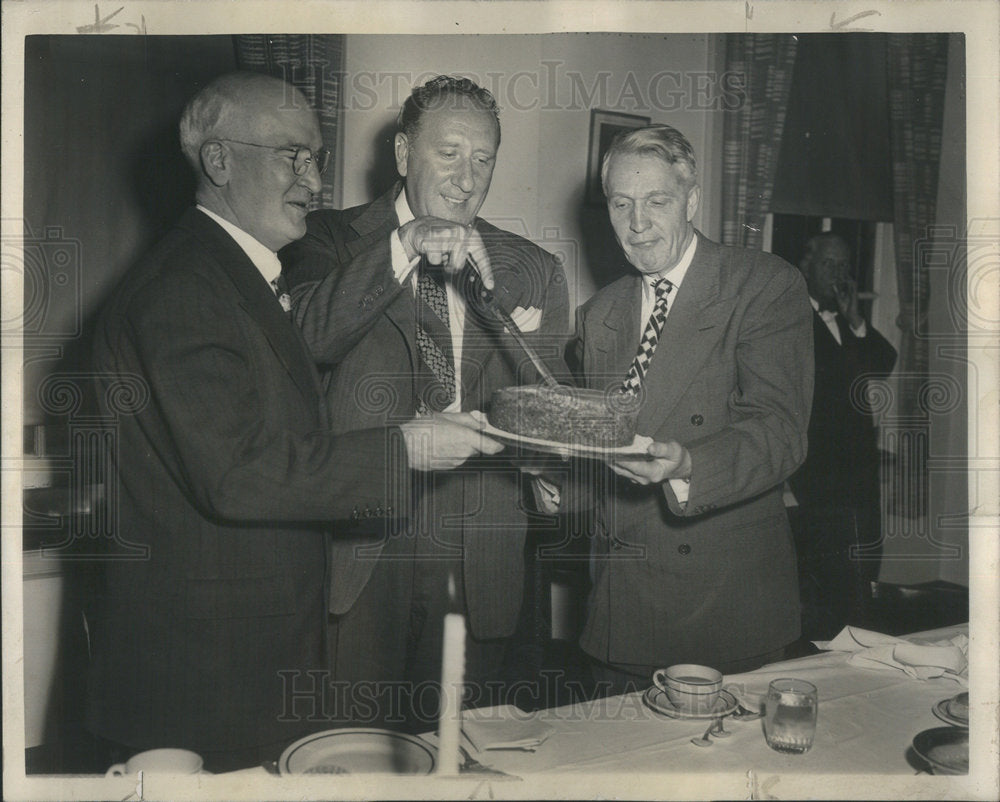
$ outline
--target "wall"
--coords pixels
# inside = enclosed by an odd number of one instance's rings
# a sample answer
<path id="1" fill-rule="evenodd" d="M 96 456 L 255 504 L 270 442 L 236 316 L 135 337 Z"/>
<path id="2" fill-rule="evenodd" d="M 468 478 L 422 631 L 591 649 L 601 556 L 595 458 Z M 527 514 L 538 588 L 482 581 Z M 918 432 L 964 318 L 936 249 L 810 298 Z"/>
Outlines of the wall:
<path id="1" fill-rule="evenodd" d="M 713 186 L 721 149 L 721 121 L 716 106 L 718 87 L 714 71 L 718 38 L 711 35 L 586 34 L 458 36 L 347 36 L 344 132 L 339 182 L 344 207 L 366 202 L 385 190 L 396 176 L 391 156 L 392 122 L 412 86 L 440 73 L 467 75 L 494 92 L 501 107 L 502 142 L 490 194 L 480 213 L 485 219 L 529 237 L 565 257 L 573 304 L 585 301 L 595 289 L 617 276 L 624 267 L 603 207 L 588 207 L 583 203 L 591 107 L 645 116 L 677 127 L 689 137 L 702 164 L 703 184 Z M 696 224 L 712 237 L 719 235 L 718 195 L 708 191 Z"/>

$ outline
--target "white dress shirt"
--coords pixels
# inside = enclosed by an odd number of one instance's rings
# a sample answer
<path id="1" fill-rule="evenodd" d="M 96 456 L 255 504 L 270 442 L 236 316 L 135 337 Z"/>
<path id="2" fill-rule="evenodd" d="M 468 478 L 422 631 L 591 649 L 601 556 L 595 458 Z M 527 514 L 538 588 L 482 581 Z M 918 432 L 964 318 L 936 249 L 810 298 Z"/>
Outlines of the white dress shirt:
<path id="1" fill-rule="evenodd" d="M 281 273 L 281 266 L 280 261 L 276 253 L 268 248 L 247 232 L 203 206 L 197 203 L 196 208 L 218 223 L 236 242 L 255 266 L 273 291 L 277 292 L 273 283 Z"/>

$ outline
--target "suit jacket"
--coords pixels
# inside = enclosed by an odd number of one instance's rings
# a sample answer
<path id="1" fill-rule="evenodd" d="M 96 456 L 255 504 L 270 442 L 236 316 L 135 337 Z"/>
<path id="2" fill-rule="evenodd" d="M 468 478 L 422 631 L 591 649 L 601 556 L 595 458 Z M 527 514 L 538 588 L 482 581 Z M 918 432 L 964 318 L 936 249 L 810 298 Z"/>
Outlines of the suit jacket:
<path id="1" fill-rule="evenodd" d="M 815 384 L 809 428 L 809 452 L 804 465 L 788 480 L 800 505 L 807 507 L 835 503 L 862 506 L 879 505 L 879 460 L 876 430 L 866 395 L 869 380 L 883 379 L 891 372 L 896 360 L 896 349 L 870 324 L 865 337 L 855 337 L 843 316 L 838 314 L 836 320 L 841 337 L 840 345 L 817 312 L 813 312 L 813 329 L 815 356 Z"/>
<path id="2" fill-rule="evenodd" d="M 103 311 L 96 333 L 93 354 L 102 413 L 115 421 L 117 481 L 107 490 L 118 511 L 115 536 L 148 548 L 145 559 L 107 561 L 105 598 L 91 630 L 93 640 L 88 719 L 94 732 L 139 749 L 172 746 L 201 750 L 239 749 L 297 737 L 308 726 L 304 713 L 287 722 L 279 721 L 290 691 L 312 681 L 303 672 L 324 668 L 322 641 L 326 619 L 324 580 L 329 519 L 348 518 L 355 507 L 393 506 L 387 487 L 400 482 L 406 464 L 399 433 L 382 429 L 335 436 L 328 433 L 317 374 L 298 334 L 263 277 L 228 233 L 201 211 L 190 209 L 171 232 L 128 274 Z M 123 381 L 136 392 L 131 398 L 120 394 Z"/>
<path id="3" fill-rule="evenodd" d="M 295 316 L 315 359 L 326 372 L 326 396 L 335 432 L 412 419 L 416 410 L 421 358 L 415 340 L 415 306 L 410 284 L 401 287 L 391 269 L 390 233 L 399 226 L 393 205 L 399 185 L 372 203 L 342 211 L 322 210 L 309 214 L 307 236 L 280 253 L 292 296 Z M 523 548 L 530 511 L 525 505 L 527 481 L 503 456 L 466 463 L 461 469 L 431 476 L 416 474 L 411 533 L 449 543 L 452 555 L 461 556 L 470 630 L 479 638 L 505 637 L 513 633 L 521 602 L 523 582 Z M 562 356 L 568 336 L 568 294 L 564 272 L 553 256 L 523 238 L 478 219 L 474 223 L 487 248 L 496 281 L 495 296 L 509 313 L 517 307 L 542 309 L 540 327 L 527 335 L 556 373 L 567 373 Z M 490 316 L 470 306 L 466 316 L 462 356 L 462 410 L 484 410 L 496 388 L 539 381 L 536 370 L 511 336 L 494 324 Z M 350 609 L 367 583 L 386 537 L 403 536 L 403 532 L 378 525 L 334 539 L 330 609 L 337 615 Z"/>
<path id="4" fill-rule="evenodd" d="M 611 493 L 599 501 L 598 530 L 592 561 L 593 585 L 581 644 L 588 653 L 606 662 L 663 665 L 682 662 L 719 663 L 765 653 L 789 643 L 799 635 L 799 616 L 795 553 L 782 500 L 782 482 L 804 459 L 813 367 L 807 292 L 799 272 L 770 254 L 720 246 L 699 235 L 694 259 L 674 299 L 645 381 L 638 431 L 659 440 L 675 439 L 690 450 L 693 469 L 687 505 L 680 506 L 669 483 L 645 488 L 612 478 Z M 579 310 L 576 348 L 587 386 L 602 388 L 622 382 L 635 354 L 641 332 L 641 277 L 633 272 L 601 290 Z"/>

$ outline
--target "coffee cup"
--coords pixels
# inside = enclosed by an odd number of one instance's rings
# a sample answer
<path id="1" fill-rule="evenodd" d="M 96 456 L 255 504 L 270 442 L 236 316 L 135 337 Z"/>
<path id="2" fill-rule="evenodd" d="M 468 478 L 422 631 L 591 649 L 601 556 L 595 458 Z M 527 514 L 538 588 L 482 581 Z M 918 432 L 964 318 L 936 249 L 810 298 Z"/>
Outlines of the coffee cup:
<path id="1" fill-rule="evenodd" d="M 723 675 L 718 671 L 710 667 L 696 664 L 679 664 L 663 669 L 659 669 L 653 673 L 653 681 L 657 688 L 664 692 L 669 700 L 678 711 L 688 714 L 699 715 L 711 713 L 717 704 L 722 689 Z"/>
<path id="2" fill-rule="evenodd" d="M 106 777 L 114 777 L 134 775 L 141 771 L 150 774 L 164 774 L 187 775 L 196 774 L 201 771 L 203 763 L 201 756 L 189 750 L 170 748 L 159 748 L 138 753 L 130 758 L 127 762 L 112 765 L 106 772 Z"/>

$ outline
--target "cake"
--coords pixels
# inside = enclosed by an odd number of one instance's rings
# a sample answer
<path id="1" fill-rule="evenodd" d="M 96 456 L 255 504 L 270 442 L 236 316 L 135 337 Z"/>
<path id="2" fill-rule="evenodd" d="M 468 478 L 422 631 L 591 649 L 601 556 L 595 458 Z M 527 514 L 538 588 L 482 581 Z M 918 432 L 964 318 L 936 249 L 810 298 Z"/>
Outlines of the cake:
<path id="1" fill-rule="evenodd" d="M 540 386 L 519 386 L 499 389 L 493 393 L 487 417 L 490 424 L 500 430 L 521 436 L 569 444 L 602 447 L 618 447 L 630 445 L 634 441 L 638 408 L 635 398 L 617 391 L 606 391 L 562 386 L 555 388 Z"/>

